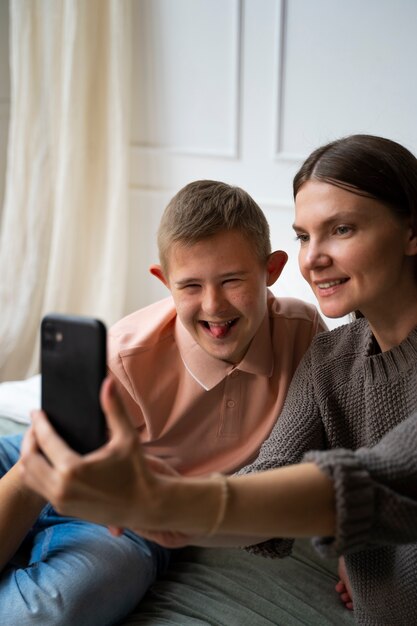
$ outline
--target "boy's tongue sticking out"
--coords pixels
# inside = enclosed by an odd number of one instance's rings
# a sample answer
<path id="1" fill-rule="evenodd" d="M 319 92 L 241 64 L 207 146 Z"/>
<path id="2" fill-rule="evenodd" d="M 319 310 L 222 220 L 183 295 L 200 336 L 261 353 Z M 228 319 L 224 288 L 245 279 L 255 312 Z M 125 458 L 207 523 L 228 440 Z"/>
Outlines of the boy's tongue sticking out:
<path id="1" fill-rule="evenodd" d="M 229 331 L 235 320 L 223 323 L 219 323 L 205 322 L 204 325 L 210 332 L 214 337 L 219 338 L 226 336 Z"/>

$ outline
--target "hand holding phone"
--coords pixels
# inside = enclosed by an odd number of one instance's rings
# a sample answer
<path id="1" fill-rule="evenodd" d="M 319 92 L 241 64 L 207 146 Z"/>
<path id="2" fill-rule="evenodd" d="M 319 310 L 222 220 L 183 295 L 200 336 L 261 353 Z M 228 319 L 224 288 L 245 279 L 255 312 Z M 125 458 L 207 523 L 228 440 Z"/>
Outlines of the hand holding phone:
<path id="1" fill-rule="evenodd" d="M 102 382 L 106 375 L 106 328 L 102 322 L 94 318 L 56 314 L 49 314 L 42 319 L 41 330 L 41 405 L 58 434 L 77 452 L 85 454 L 103 445 L 106 441 L 106 421 L 100 405 L 99 395 Z"/>

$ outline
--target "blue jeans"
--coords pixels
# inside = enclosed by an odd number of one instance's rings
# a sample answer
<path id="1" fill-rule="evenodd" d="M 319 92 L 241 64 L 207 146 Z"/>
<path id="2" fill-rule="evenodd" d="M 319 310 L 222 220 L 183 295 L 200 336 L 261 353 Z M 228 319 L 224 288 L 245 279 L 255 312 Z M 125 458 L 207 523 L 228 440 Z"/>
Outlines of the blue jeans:
<path id="1" fill-rule="evenodd" d="M 125 531 L 121 537 L 113 537 L 106 527 L 69 517 L 60 516 L 50 505 L 46 505 L 15 556 L 0 574 L 0 626 L 90 626 L 95 625 L 102 626 L 116 624 L 132 611 L 156 577 L 165 571 L 169 561 L 171 551 L 145 540 L 131 531 Z M 20 452 L 21 435 L 0 438 L 0 476 L 4 475 L 17 460 Z"/>

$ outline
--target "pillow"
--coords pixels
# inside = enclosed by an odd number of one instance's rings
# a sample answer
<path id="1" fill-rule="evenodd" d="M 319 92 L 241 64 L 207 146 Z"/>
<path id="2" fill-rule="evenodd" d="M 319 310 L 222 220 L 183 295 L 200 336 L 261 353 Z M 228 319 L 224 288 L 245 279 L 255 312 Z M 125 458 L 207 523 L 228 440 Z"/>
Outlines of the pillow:
<path id="1" fill-rule="evenodd" d="M 30 424 L 30 411 L 40 407 L 41 403 L 41 391 L 40 384 L 41 376 L 39 374 L 25 380 L 19 381 L 8 381 L 0 384 L 0 417 L 6 418 L 21 424 Z"/>

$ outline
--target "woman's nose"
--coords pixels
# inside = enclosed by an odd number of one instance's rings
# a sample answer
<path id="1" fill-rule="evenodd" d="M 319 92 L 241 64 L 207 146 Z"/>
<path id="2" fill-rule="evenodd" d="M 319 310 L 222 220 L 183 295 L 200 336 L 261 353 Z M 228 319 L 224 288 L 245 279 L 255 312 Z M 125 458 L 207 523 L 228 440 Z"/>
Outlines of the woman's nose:
<path id="1" fill-rule="evenodd" d="M 311 243 L 308 247 L 301 252 L 301 256 L 300 261 L 305 268 L 310 270 L 322 267 L 328 267 L 331 263 L 331 259 L 329 255 L 326 251 L 323 246 L 316 244 Z"/>

